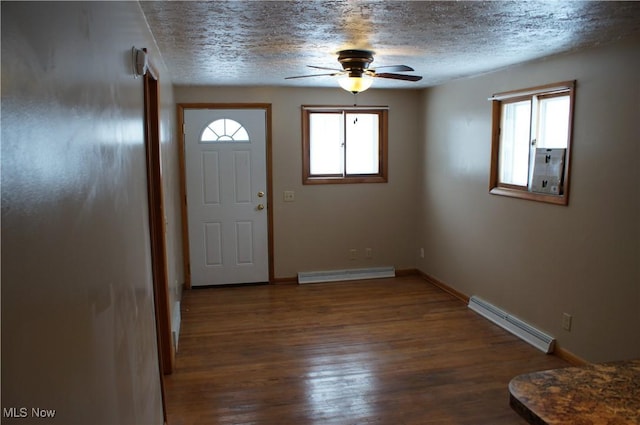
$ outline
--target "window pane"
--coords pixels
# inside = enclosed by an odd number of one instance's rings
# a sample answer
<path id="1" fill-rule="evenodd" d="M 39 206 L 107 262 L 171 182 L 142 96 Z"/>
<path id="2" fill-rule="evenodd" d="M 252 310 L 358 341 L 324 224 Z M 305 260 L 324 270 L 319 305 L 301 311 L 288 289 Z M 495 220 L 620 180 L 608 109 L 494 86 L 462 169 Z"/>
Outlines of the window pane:
<path id="1" fill-rule="evenodd" d="M 378 114 L 368 114 L 346 113 L 346 174 L 377 174 L 379 170 Z"/>
<path id="2" fill-rule="evenodd" d="M 309 117 L 309 125 L 310 173 L 312 175 L 343 175 L 343 148 L 341 124 L 342 118 L 342 114 L 323 113 L 311 113 Z"/>
<path id="3" fill-rule="evenodd" d="M 207 127 L 208 128 L 205 128 L 201 136 L 201 142 L 208 142 L 217 141 L 218 137 L 211 128 Z"/>
<path id="4" fill-rule="evenodd" d="M 528 100 L 525 101 L 503 104 L 502 114 L 500 147 L 499 170 L 499 181 L 503 183 L 522 186 L 526 186 L 528 181 L 529 159 L 530 124 L 531 112 L 531 102 Z"/>
<path id="5" fill-rule="evenodd" d="M 547 97 L 539 100 L 539 130 L 537 143 L 537 147 L 542 148 L 567 148 L 567 143 L 569 131 L 570 96 Z"/>
<path id="6" fill-rule="evenodd" d="M 240 123 L 230 119 L 218 119 L 207 126 L 204 130 L 201 136 L 201 142 L 225 142 L 238 141 L 249 142 L 249 137 L 247 131 Z"/>

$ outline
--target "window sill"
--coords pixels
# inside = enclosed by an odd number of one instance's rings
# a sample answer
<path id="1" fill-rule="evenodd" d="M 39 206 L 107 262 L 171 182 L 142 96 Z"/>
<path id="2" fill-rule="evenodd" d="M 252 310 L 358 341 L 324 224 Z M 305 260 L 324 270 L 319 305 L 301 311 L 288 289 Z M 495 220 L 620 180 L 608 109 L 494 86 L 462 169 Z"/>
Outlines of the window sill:
<path id="1" fill-rule="evenodd" d="M 549 194 L 535 193 L 519 189 L 515 189 L 503 187 L 495 187 L 490 190 L 490 194 L 510 197 L 535 201 L 559 205 L 568 205 L 568 197 L 566 193 L 562 195 L 553 195 Z"/>
<path id="2" fill-rule="evenodd" d="M 351 184 L 374 183 L 386 183 L 388 178 L 381 176 L 359 176 L 355 177 L 305 177 L 302 184 L 307 185 L 334 184 Z"/>

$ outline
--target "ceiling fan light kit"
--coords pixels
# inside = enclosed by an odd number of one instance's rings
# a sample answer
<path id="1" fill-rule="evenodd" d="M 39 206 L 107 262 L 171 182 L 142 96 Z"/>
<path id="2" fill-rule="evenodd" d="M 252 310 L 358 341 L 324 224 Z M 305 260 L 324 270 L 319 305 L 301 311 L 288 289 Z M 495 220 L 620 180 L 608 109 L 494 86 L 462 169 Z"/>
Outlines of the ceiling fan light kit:
<path id="1" fill-rule="evenodd" d="M 369 65 L 373 62 L 373 51 L 350 49 L 338 51 L 338 61 L 342 66 L 343 70 L 309 65 L 310 68 L 332 71 L 331 73 L 286 77 L 288 79 L 322 76 L 338 76 L 338 82 L 343 89 L 354 94 L 364 91 L 371 87 L 374 78 L 383 78 L 410 81 L 418 81 L 423 78 L 419 76 L 399 74 L 387 72 L 377 74 L 375 69 L 369 69 Z M 379 66 L 377 69 L 385 68 L 386 71 L 401 72 L 406 72 L 415 71 L 411 67 L 404 65 Z"/>
<path id="2" fill-rule="evenodd" d="M 354 94 L 362 92 L 370 88 L 373 82 L 373 78 L 366 76 L 357 77 L 345 76 L 340 76 L 338 80 L 339 85 L 345 90 Z"/>

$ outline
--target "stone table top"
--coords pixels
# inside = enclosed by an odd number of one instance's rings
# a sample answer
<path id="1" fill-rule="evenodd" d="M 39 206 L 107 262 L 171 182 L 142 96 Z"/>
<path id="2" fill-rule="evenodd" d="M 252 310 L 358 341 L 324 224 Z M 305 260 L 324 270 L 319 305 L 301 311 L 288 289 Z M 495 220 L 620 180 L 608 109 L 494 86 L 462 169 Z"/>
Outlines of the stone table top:
<path id="1" fill-rule="evenodd" d="M 572 367 L 531 373 L 518 376 L 509 383 L 510 401 L 511 407 L 532 424 L 554 425 L 558 424 L 567 425 L 571 424 L 588 425 L 640 425 L 640 359 L 628 361 L 588 365 L 583 367 Z"/>

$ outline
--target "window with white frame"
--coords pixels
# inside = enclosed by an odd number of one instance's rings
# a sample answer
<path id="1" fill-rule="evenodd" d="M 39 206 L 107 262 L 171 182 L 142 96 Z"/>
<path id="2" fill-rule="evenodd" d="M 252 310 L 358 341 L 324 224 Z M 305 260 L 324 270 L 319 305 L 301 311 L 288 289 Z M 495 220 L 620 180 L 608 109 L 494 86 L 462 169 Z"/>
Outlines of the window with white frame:
<path id="1" fill-rule="evenodd" d="M 491 162 L 490 193 L 564 205 L 568 204 L 569 176 L 569 158 L 572 136 L 573 107 L 575 88 L 575 81 L 569 81 L 549 85 L 496 94 L 491 97 L 493 105 L 492 157 Z"/>
<path id="2" fill-rule="evenodd" d="M 384 107 L 340 107 L 304 106 L 302 110 L 303 134 L 303 184 L 359 183 L 375 183 L 387 181 L 387 145 L 388 109 Z"/>

